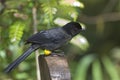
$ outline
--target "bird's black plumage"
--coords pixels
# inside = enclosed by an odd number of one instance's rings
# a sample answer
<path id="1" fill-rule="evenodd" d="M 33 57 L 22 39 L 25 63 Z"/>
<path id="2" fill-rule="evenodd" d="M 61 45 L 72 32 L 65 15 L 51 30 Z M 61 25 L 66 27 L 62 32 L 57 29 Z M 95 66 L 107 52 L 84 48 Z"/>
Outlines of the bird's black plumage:
<path id="1" fill-rule="evenodd" d="M 39 44 L 41 49 L 54 50 L 58 48 L 68 41 L 72 38 L 72 36 L 67 34 L 62 28 L 54 28 L 49 30 L 43 31 L 42 31 L 34 35 L 29 38 L 28 37 L 27 43 L 30 43 Z"/>
<path id="2" fill-rule="evenodd" d="M 62 27 L 53 28 L 48 30 L 41 31 L 33 35 L 29 38 L 27 39 L 26 44 L 31 43 L 31 47 L 24 53 L 18 58 L 8 66 L 5 70 L 5 72 L 9 72 L 14 68 L 20 63 L 28 56 L 34 51 L 39 48 L 44 49 L 42 50 L 46 49 L 52 51 L 53 51 L 59 48 L 63 45 L 68 42 L 76 35 L 82 30 L 82 28 L 80 24 L 76 22 L 71 22 L 67 24 Z"/>

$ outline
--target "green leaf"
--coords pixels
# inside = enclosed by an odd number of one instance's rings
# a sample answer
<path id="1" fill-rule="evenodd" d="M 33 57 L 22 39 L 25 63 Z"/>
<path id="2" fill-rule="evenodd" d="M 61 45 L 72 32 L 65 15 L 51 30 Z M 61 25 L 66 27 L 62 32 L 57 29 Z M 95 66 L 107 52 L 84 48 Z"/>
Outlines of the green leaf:
<path id="1" fill-rule="evenodd" d="M 15 77 L 19 80 L 24 80 L 29 77 L 27 73 L 23 72 L 25 73 L 20 73 L 15 75 Z"/>
<path id="2" fill-rule="evenodd" d="M 100 62 L 97 58 L 97 61 L 96 59 L 92 66 L 92 68 L 93 80 L 103 80 L 102 71 L 101 64 L 100 66 Z"/>
<path id="3" fill-rule="evenodd" d="M 53 22 L 54 14 L 56 13 L 57 9 L 54 7 L 57 6 L 57 0 L 53 0 L 49 1 L 50 0 L 45 0 L 40 2 L 42 3 L 41 7 L 42 5 L 42 9 L 44 13 L 44 23 L 47 23 L 48 24 L 48 28 Z"/>
<path id="4" fill-rule="evenodd" d="M 6 58 L 6 55 L 4 50 L 0 50 L 0 58 L 4 58 L 2 59 Z"/>
<path id="5" fill-rule="evenodd" d="M 111 80 L 120 80 L 120 78 L 116 68 L 115 67 L 109 57 L 105 56 L 102 58 L 102 61 L 107 72 L 110 77 Z"/>
<path id="6" fill-rule="evenodd" d="M 93 55 L 88 55 L 84 57 L 80 60 L 80 61 L 78 65 L 78 67 L 76 71 L 76 76 L 75 74 L 74 80 L 86 80 L 86 77 L 87 71 L 90 65 L 94 59 L 95 56 Z"/>
<path id="7" fill-rule="evenodd" d="M 9 37 L 11 42 L 19 42 L 20 41 L 23 34 L 24 29 L 25 25 L 24 23 L 18 21 L 16 22 L 12 25 L 10 26 L 9 33 Z"/>

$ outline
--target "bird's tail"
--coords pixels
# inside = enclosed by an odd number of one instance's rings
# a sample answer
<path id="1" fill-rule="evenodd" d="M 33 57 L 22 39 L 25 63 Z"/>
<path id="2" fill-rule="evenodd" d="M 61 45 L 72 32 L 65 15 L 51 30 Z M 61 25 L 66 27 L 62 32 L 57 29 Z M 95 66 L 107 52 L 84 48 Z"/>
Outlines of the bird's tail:
<path id="1" fill-rule="evenodd" d="M 7 73 L 9 72 L 17 66 L 24 60 L 34 51 L 40 47 L 37 45 L 31 45 L 30 48 L 19 57 L 14 61 L 10 64 L 9 63 L 8 67 L 5 68 L 4 72 Z"/>

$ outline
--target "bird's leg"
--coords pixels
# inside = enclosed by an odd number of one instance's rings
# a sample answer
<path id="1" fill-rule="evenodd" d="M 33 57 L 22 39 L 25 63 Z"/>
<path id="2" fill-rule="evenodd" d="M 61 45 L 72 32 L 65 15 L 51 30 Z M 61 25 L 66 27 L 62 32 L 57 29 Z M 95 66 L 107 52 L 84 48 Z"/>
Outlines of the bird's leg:
<path id="1" fill-rule="evenodd" d="M 64 54 L 64 52 L 60 49 L 58 49 L 51 52 L 56 53 L 60 53 Z"/>

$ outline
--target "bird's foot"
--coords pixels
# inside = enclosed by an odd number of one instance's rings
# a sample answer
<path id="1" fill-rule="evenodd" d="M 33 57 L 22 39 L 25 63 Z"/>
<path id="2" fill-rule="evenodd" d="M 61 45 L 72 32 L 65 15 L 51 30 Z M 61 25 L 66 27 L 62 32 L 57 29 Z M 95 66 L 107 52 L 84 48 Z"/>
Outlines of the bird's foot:
<path id="1" fill-rule="evenodd" d="M 65 56 L 64 52 L 56 53 L 54 52 L 49 55 L 54 56 L 60 56 L 61 57 Z"/>

